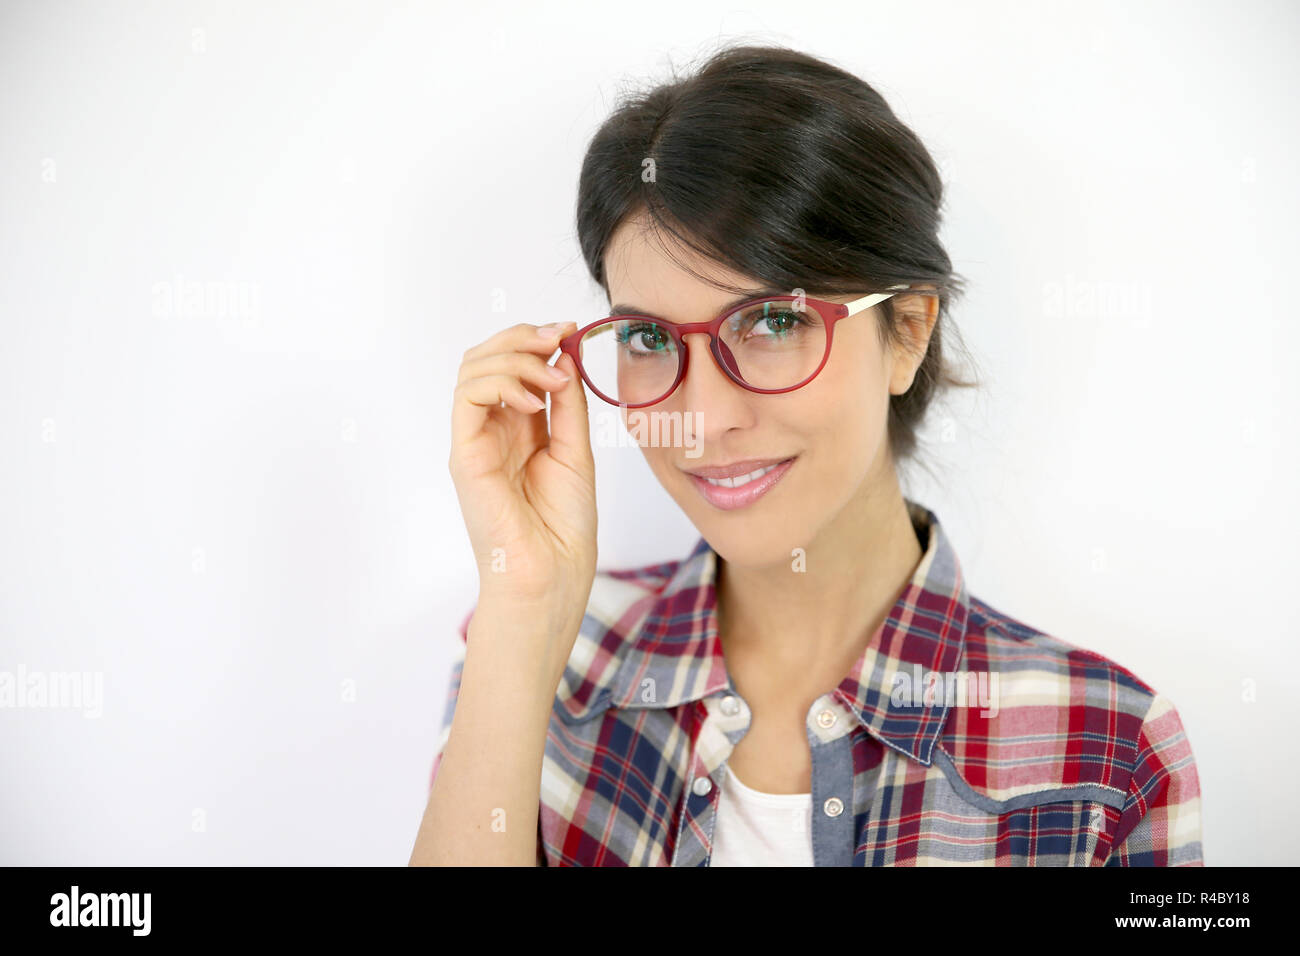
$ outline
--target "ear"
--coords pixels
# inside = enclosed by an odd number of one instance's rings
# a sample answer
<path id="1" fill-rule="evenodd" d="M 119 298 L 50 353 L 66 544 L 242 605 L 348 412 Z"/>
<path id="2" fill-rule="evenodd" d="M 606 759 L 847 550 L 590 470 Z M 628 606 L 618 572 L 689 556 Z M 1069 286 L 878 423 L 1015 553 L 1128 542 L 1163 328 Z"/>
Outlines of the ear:
<path id="1" fill-rule="evenodd" d="M 896 296 L 892 301 L 897 330 L 903 341 L 893 347 L 890 374 L 890 394 L 904 394 L 910 389 L 916 374 L 925 357 L 932 332 L 938 316 L 939 306 L 939 295 L 924 295 L 911 294 Z M 933 286 L 919 285 L 923 289 L 933 289 Z"/>

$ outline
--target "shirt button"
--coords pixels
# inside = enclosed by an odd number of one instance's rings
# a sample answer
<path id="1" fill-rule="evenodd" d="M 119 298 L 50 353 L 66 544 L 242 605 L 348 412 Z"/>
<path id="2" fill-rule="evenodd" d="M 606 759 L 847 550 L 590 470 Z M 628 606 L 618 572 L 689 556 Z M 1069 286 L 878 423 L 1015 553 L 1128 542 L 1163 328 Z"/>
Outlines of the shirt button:
<path id="1" fill-rule="evenodd" d="M 836 722 L 836 714 L 829 708 L 819 712 L 817 716 L 817 721 L 820 727 L 824 729 L 829 728 Z"/>
<path id="2" fill-rule="evenodd" d="M 722 713 L 728 716 L 733 716 L 740 712 L 740 706 L 736 697 L 730 695 L 723 698 L 720 705 Z"/>
<path id="3" fill-rule="evenodd" d="M 844 808 L 842 802 L 839 798 L 833 797 L 825 801 L 824 806 L 824 811 L 827 816 L 832 817 L 837 817 L 842 813 Z"/>
<path id="4" fill-rule="evenodd" d="M 707 777 L 697 777 L 693 784 L 692 789 L 695 794 L 702 796 L 706 795 L 711 791 L 712 787 L 711 780 Z"/>

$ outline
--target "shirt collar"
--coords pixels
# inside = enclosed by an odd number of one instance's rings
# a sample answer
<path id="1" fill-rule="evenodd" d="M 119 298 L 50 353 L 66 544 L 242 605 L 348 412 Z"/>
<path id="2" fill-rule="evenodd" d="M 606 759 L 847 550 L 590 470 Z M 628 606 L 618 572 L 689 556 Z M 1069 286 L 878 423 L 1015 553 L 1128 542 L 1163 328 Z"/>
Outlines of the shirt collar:
<path id="1" fill-rule="evenodd" d="M 961 659 L 971 604 L 958 559 L 935 513 L 905 498 L 911 520 L 924 549 L 922 559 L 880 628 L 833 693 L 874 737 L 926 765 L 947 717 L 948 704 L 917 707 L 911 700 L 893 701 L 895 674 L 924 679 L 927 672 L 951 674 Z M 661 591 L 649 601 L 648 611 L 626 638 L 623 658 L 613 675 L 608 697 L 611 706 L 623 708 L 668 708 L 699 700 L 721 690 L 734 690 L 725 667 L 716 622 L 716 554 L 702 537 L 678 565 Z"/>

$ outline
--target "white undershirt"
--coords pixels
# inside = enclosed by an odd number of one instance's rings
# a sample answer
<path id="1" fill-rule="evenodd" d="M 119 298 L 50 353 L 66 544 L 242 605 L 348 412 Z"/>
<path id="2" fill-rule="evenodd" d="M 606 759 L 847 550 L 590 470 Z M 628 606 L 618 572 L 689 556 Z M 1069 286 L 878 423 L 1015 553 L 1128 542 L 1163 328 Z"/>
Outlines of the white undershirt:
<path id="1" fill-rule="evenodd" d="M 713 835 L 713 848 L 709 866 L 813 866 L 811 836 L 812 794 L 769 794 L 746 787 L 724 763 Z"/>

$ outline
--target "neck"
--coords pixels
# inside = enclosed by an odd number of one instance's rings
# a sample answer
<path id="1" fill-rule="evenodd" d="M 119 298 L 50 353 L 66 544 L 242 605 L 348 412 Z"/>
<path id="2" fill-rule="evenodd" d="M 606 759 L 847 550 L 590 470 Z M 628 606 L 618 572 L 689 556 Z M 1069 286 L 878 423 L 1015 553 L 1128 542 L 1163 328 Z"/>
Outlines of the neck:
<path id="1" fill-rule="evenodd" d="M 745 670 L 751 687 L 759 683 L 777 687 L 793 673 L 805 677 L 823 692 L 837 685 L 883 623 L 923 556 L 895 475 L 890 470 L 887 480 L 874 487 L 865 486 L 805 550 L 805 571 L 799 573 L 790 561 L 770 566 L 732 566 L 718 558 L 718 625 L 724 656 L 739 690 L 739 671 Z"/>

